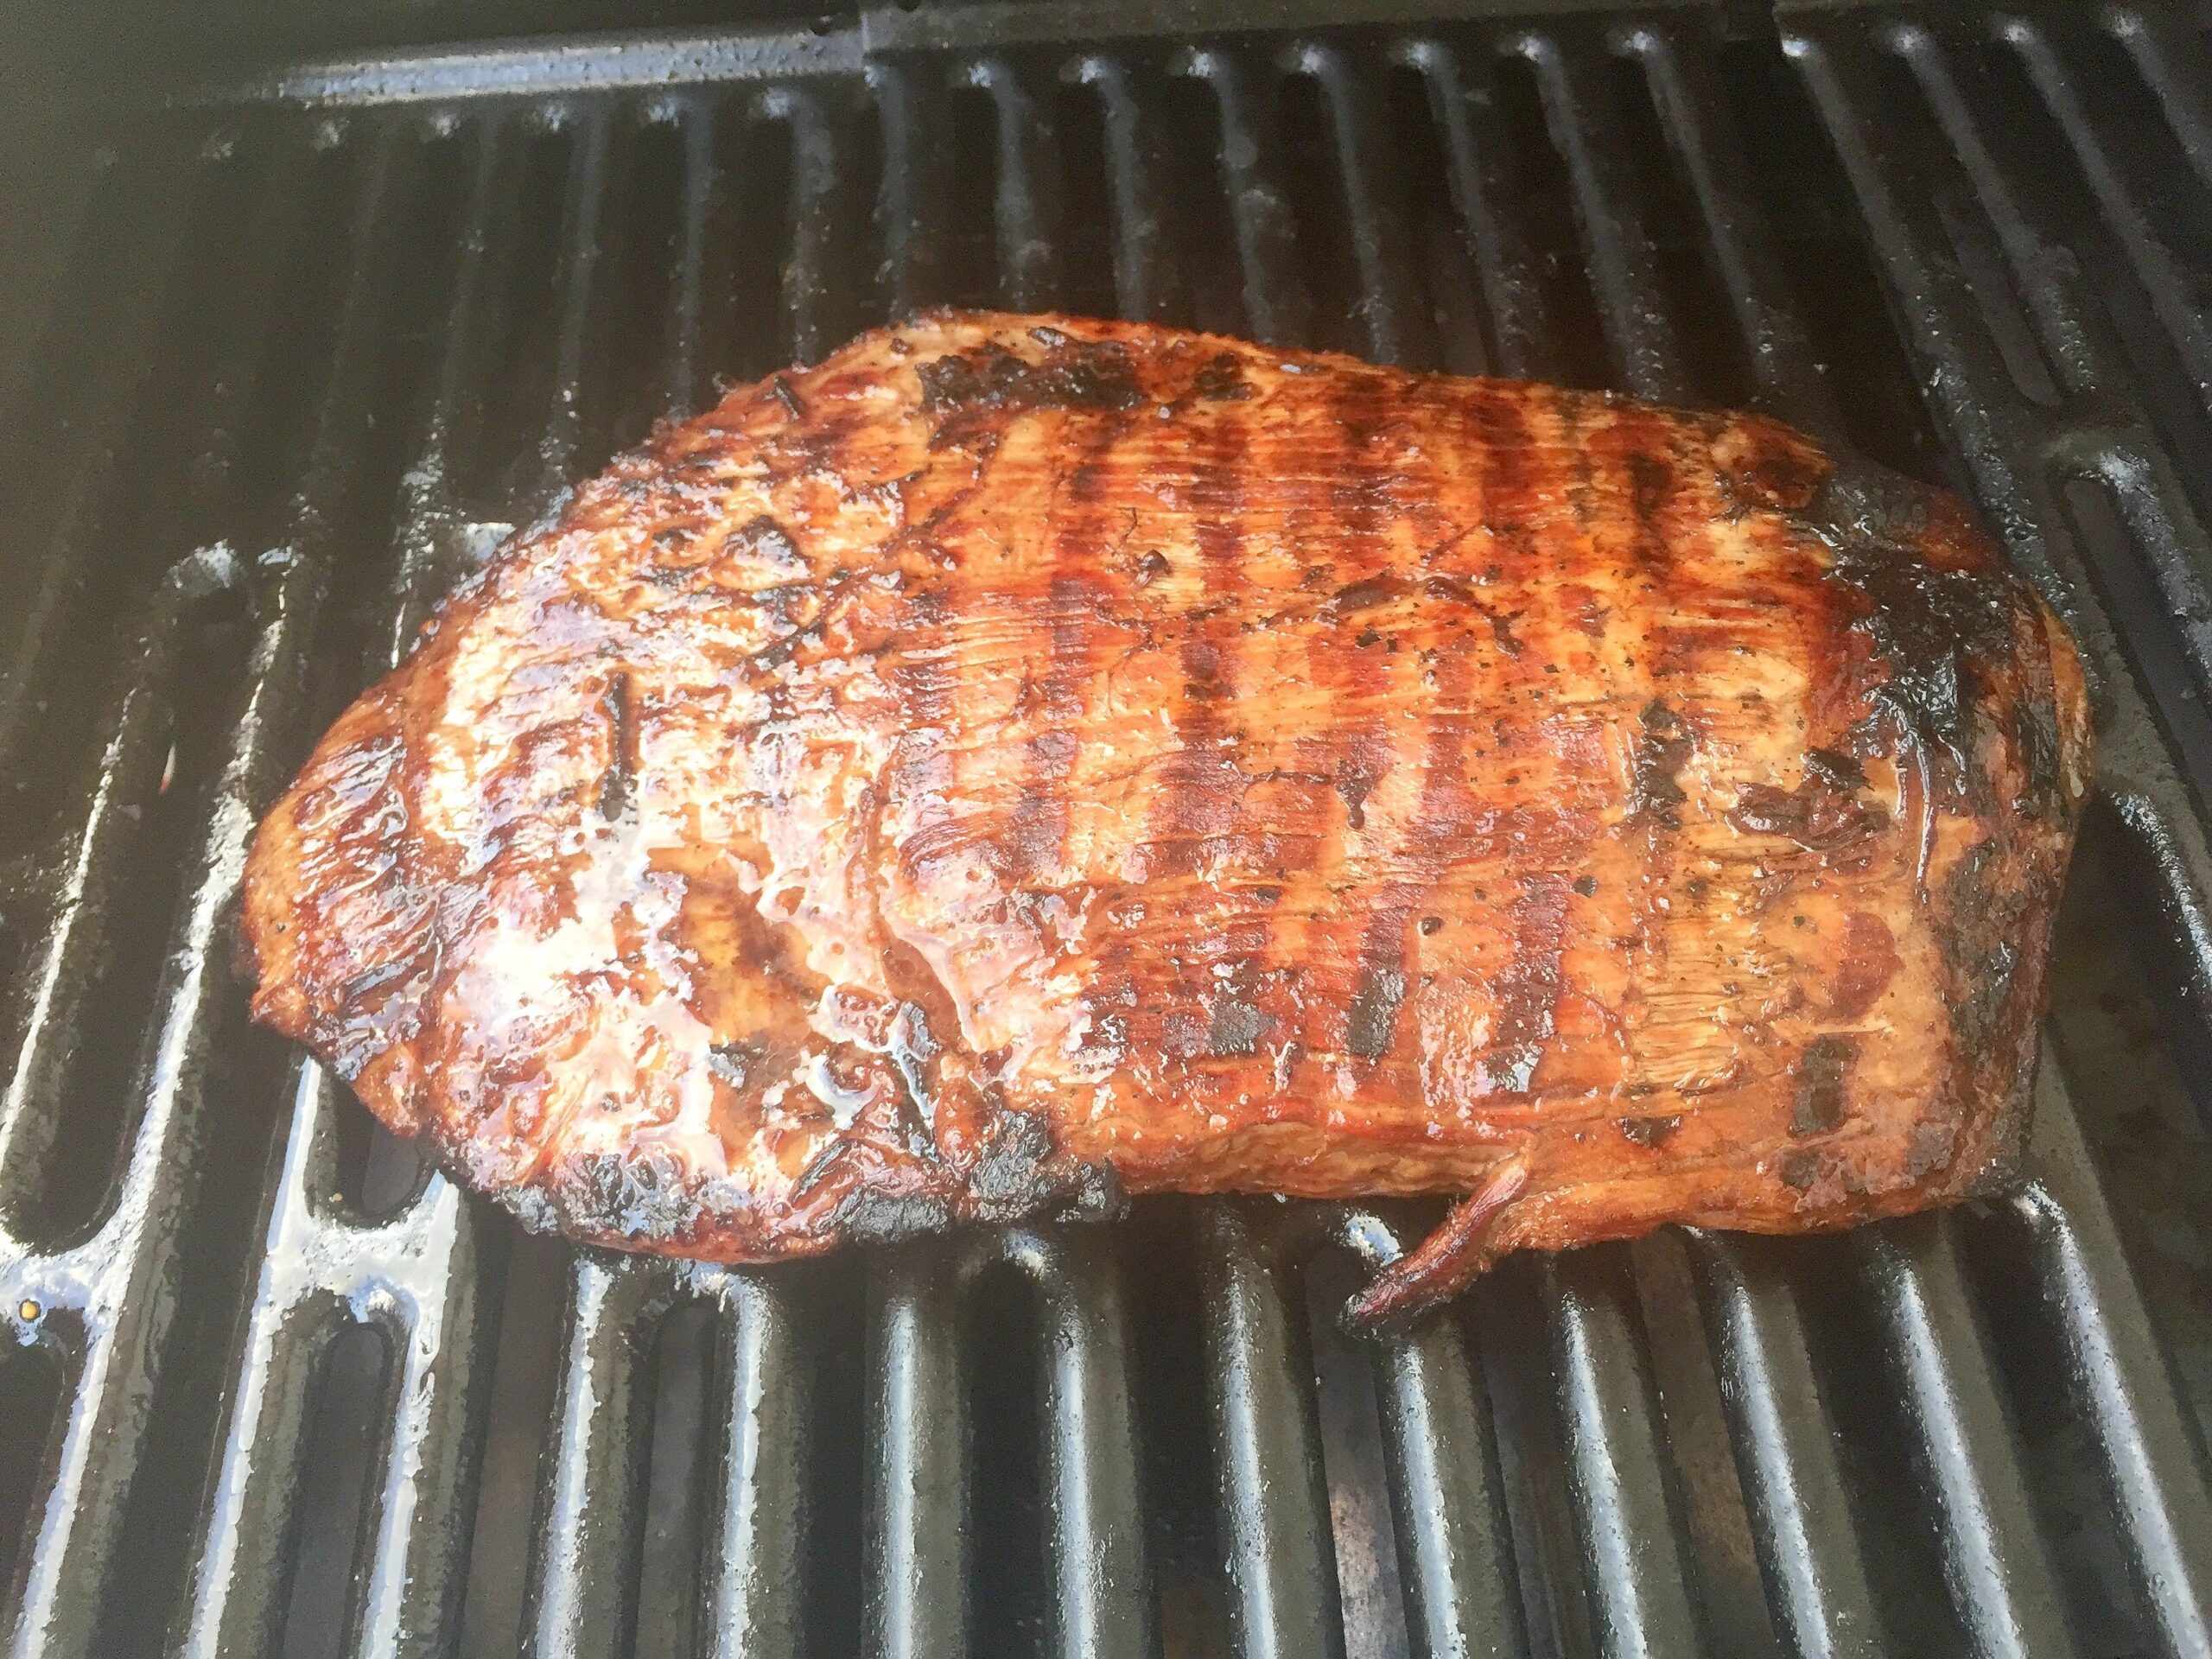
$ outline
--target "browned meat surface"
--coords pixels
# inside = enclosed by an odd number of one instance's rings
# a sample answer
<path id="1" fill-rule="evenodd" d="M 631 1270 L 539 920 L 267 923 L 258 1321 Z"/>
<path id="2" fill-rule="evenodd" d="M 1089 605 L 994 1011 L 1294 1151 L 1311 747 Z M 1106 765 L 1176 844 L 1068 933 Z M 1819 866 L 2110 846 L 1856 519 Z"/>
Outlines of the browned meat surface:
<path id="1" fill-rule="evenodd" d="M 754 1262 L 976 1221 L 1103 1207 L 1120 1191 L 1474 1194 L 1366 1311 L 1390 1313 L 1452 1287 L 1500 1251 L 1637 1234 L 1667 1220 L 1778 1232 L 1833 1227 L 1984 1191 L 2010 1167 L 2027 1111 L 2049 933 L 2089 760 L 2083 682 L 2063 629 L 1942 493 L 1830 457 L 1781 426 L 1530 385 L 1414 375 L 1146 326 L 947 312 L 863 337 L 816 368 L 775 375 L 619 461 L 449 598 L 409 661 L 342 715 L 260 830 L 245 903 L 261 1017 L 329 1061 L 378 1116 L 531 1224 L 627 1248 Z"/>

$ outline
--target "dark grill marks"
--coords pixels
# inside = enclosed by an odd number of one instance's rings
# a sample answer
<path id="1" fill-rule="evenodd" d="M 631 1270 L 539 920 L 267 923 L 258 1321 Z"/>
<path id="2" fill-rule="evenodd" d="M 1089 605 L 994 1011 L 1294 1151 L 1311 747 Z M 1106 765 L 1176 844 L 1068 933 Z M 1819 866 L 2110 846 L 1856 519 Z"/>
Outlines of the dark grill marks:
<path id="1" fill-rule="evenodd" d="M 1512 955 L 1497 982 L 1497 1020 L 1483 1068 L 1491 1086 L 1516 1093 L 1529 1092 L 1546 1044 L 1555 1033 L 1557 1005 L 1561 988 L 1560 963 L 1569 901 L 1567 867 L 1580 867 L 1584 842 L 1579 835 L 1563 849 L 1559 868 L 1531 870 L 1529 853 L 1516 847 L 1509 855 L 1510 873 L 1521 895 L 1515 903 Z M 1553 580 L 1564 574 L 1542 569 L 1543 553 L 1535 520 L 1543 482 L 1532 461 L 1533 435 L 1518 390 L 1486 384 L 1470 388 L 1472 416 L 1484 458 L 1480 502 L 1493 564 L 1518 568 L 1529 580 Z M 1562 454 L 1573 449 L 1569 404 L 1565 395 L 1555 395 L 1554 409 L 1565 431 Z"/>
<path id="2" fill-rule="evenodd" d="M 1050 581 L 1046 600 L 1046 658 L 1039 685 L 1039 728 L 1029 740 L 1023 778 L 1007 836 L 1010 880 L 1018 885 L 1037 882 L 1058 869 L 1068 826 L 1065 786 L 1074 765 L 1078 742 L 1071 728 L 1081 721 L 1091 677 L 1090 627 L 1095 599 L 1090 576 L 1104 564 L 1105 531 L 1098 509 L 1104 465 L 1125 435 L 1125 423 L 1112 419 L 1102 422 L 1067 484 L 1068 500 L 1052 538 Z"/>
<path id="3" fill-rule="evenodd" d="M 1555 872 L 1525 874 L 1519 878 L 1520 894 L 1513 906 L 1514 944 L 1511 966 L 1497 982 L 1497 1014 L 1492 1049 L 1484 1058 L 1484 1069 L 1491 1087 L 1524 1096 L 1531 1091 L 1547 1042 L 1556 1034 L 1556 1011 L 1562 987 L 1560 967 L 1569 899 L 1567 881 Z"/>
<path id="4" fill-rule="evenodd" d="M 638 763 L 638 738 L 633 680 L 628 670 L 618 670 L 611 677 L 602 702 L 611 727 L 610 762 L 602 778 L 597 804 L 602 818 L 611 823 L 624 816 L 634 797 Z"/>
<path id="5" fill-rule="evenodd" d="M 1235 691 L 1230 651 L 1205 619 L 1214 597 L 1240 580 L 1244 556 L 1243 480 L 1250 443 L 1247 404 L 1220 404 L 1188 416 L 1193 462 L 1191 493 L 1202 588 L 1197 614 L 1185 619 L 1178 657 L 1183 677 L 1173 719 L 1179 752 L 1168 766 L 1157 817 L 1147 828 L 1152 844 L 1152 877 L 1189 875 L 1204 864 L 1209 842 L 1234 830 L 1241 800 L 1242 778 L 1231 753 L 1235 734 L 1228 717 Z"/>
<path id="6" fill-rule="evenodd" d="M 1340 458 L 1329 493 L 1332 521 L 1340 528 L 1334 550 L 1341 555 L 1333 630 L 1321 655 L 1339 699 L 1338 712 L 1325 737 L 1332 772 L 1353 830 L 1365 829 L 1365 800 L 1400 759 L 1384 710 L 1391 708 L 1395 642 L 1359 614 L 1370 595 L 1382 595 L 1392 584 L 1387 536 L 1392 477 L 1383 424 L 1387 384 L 1377 375 L 1344 372 L 1333 388 L 1329 428 L 1340 442 Z M 1428 874 L 1408 871 L 1363 893 L 1369 912 L 1359 931 L 1355 982 L 1345 1010 L 1343 1049 L 1361 1059 L 1373 1063 L 1389 1051 L 1405 993 L 1411 910 L 1430 885 Z M 1369 855 L 1377 861 L 1399 855 L 1395 849 Z"/>

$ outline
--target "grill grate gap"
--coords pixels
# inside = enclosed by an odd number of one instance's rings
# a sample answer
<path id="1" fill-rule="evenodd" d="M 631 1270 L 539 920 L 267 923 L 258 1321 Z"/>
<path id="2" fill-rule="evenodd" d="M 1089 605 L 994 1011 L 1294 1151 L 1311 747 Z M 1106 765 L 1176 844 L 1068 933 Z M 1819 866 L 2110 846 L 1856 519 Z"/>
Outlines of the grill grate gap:
<path id="1" fill-rule="evenodd" d="M 1276 87 L 1274 116 L 1281 159 L 1277 170 L 1296 225 L 1299 265 L 1313 303 L 1311 337 L 1301 343 L 1314 348 L 1359 353 L 1369 343 L 1360 316 L 1362 287 L 1350 221 L 1344 211 L 1345 185 L 1329 99 L 1319 77 L 1307 72 L 1283 74 Z"/>
<path id="2" fill-rule="evenodd" d="M 1990 1348 L 2022 1445 L 2022 1462 L 2083 1659 L 2120 1659 L 2156 1649 L 2157 1636 L 2130 1568 L 2090 1425 L 2070 1393 L 2069 1367 L 2032 1273 L 2033 1246 L 2020 1219 L 2002 1215 L 1983 1218 L 1962 1231 L 1977 1300 L 1990 1325 Z"/>
<path id="3" fill-rule="evenodd" d="M 791 218 L 791 135 L 789 124 L 774 119 L 731 119 L 721 123 L 726 135 L 717 158 L 717 194 L 727 204 L 715 220 L 727 239 L 709 238 L 709 249 L 727 255 L 725 262 L 709 261 L 708 281 L 721 290 L 708 335 L 708 362 L 718 385 L 751 382 L 777 365 L 783 358 L 778 318 L 780 264 L 787 246 Z"/>
<path id="4" fill-rule="evenodd" d="M 2212 391 L 2194 379 L 2149 293 L 2085 180 L 2063 132 L 2046 110 L 2018 52 L 2002 43 L 1987 41 L 1971 57 L 1975 73 L 1961 77 L 2018 195 L 2045 258 L 2079 288 L 2094 313 L 2091 321 L 2109 326 L 2132 380 L 2199 513 L 2212 516 Z M 2166 180 L 2136 169 L 2131 181 L 2139 200 L 2147 200 Z M 2097 56 L 2094 73 L 2134 72 L 2122 59 Z M 2201 315 L 2212 295 L 2212 281 L 2200 277 L 2192 308 Z M 2166 240 L 2177 251 L 2199 239 L 2185 235 Z M 2137 121 L 2158 118 L 2154 107 L 2137 111 Z M 2186 168 L 2186 160 L 2176 148 L 2171 164 Z M 2192 190 L 2183 198 L 2202 213 Z"/>
<path id="5" fill-rule="evenodd" d="M 1848 1242 L 1825 1238 L 1806 1241 L 1792 1274 L 1806 1307 L 1809 1343 L 1837 1434 L 1837 1445 L 1874 1603 L 1892 1650 L 1938 1659 L 1966 1659 L 1971 1648 L 1945 1589 L 1923 1484 L 1908 1449 L 1917 1443 L 1900 1391 L 1885 1360 L 1890 1346 L 1859 1286 Z"/>
<path id="6" fill-rule="evenodd" d="M 284 1659 L 336 1659 L 349 1650 L 357 1612 L 361 1547 L 375 1498 L 373 1482 L 385 1440 L 392 1358 L 391 1333 L 374 1325 L 347 1323 L 333 1334 L 323 1358 L 302 1444 L 300 1483 L 293 1517 L 295 1555 L 276 1652 Z"/>
<path id="7" fill-rule="evenodd" d="M 2200 1198 L 2212 1185 L 2212 1086 L 2202 1069 L 2177 1065 L 2177 1057 L 2209 1041 L 2202 1024 L 2178 991 L 2184 976 L 2171 931 L 2142 899 L 2145 887 L 2126 865 L 2134 847 L 2107 811 L 2086 818 L 2052 958 L 2053 1024 L 2058 1052 L 2074 1077 L 2097 1079 L 2105 1109 L 2083 1115 L 2082 1128 L 2109 1190 L 2124 1246 L 2194 1410 L 2201 1443 L 2212 1444 L 2212 1221 Z"/>
<path id="8" fill-rule="evenodd" d="M 1337 1568 L 1345 1659 L 1405 1659 L 1411 1650 L 1396 1540 L 1387 1486 L 1373 1345 L 1346 1336 L 1338 1320 L 1344 1302 L 1366 1282 L 1370 1272 L 1346 1250 L 1319 1250 L 1305 1262 L 1301 1277 L 1313 1347 L 1321 1443 Z"/>
<path id="9" fill-rule="evenodd" d="M 1053 1628 L 1050 1586 L 1044 1554 L 1042 1434 L 1045 1427 L 1039 1401 L 1040 1316 L 1037 1290 L 1029 1276 L 1009 1264 L 998 1264 L 979 1274 L 969 1294 L 963 1332 L 964 1379 L 970 1426 L 970 1638 L 975 1651 L 997 1656 L 1041 1656 L 1049 1650 Z"/>
<path id="10" fill-rule="evenodd" d="M 1242 271 L 1228 201 L 1220 105 L 1214 89 L 1197 75 L 1179 75 L 1169 78 L 1160 96 L 1166 153 L 1185 158 L 1165 180 L 1171 257 L 1181 264 L 1180 310 L 1162 321 L 1220 333 L 1249 334 Z"/>
<path id="11" fill-rule="evenodd" d="M 1703 248 L 1697 200 L 1681 169 L 1680 158 L 1661 131 L 1646 71 L 1632 58 L 1615 55 L 1607 59 L 1613 87 L 1612 107 L 1620 119 L 1618 149 L 1630 162 L 1629 181 L 1652 246 L 1662 302 L 1693 391 L 1701 404 L 1726 408 L 1743 408 L 1756 401 L 1756 386 L 1740 331 Z"/>
<path id="12" fill-rule="evenodd" d="M 944 302 L 957 306 L 988 307 L 1002 303 L 995 206 L 1000 187 L 998 109 L 988 91 L 976 86 L 959 86 L 946 94 L 941 105 L 946 168 L 938 276 Z"/>
<path id="13" fill-rule="evenodd" d="M 1564 1438 L 1545 1338 L 1545 1317 L 1539 1297 L 1535 1262 L 1509 1258 L 1475 1288 L 1460 1314 L 1478 1351 L 1492 1414 L 1530 1659 L 1572 1659 L 1597 1651 L 1570 1500 Z"/>
<path id="14" fill-rule="evenodd" d="M 1565 385 L 1591 389 L 1611 386 L 1617 378 L 1606 348 L 1606 338 L 1584 263 L 1583 245 L 1574 216 L 1574 194 L 1566 162 L 1553 143 L 1536 79 L 1536 66 L 1516 54 L 1492 60 L 1489 95 L 1500 116 L 1494 130 L 1507 146 L 1507 188 L 1529 250 L 1537 285 L 1534 337 L 1546 341 L 1553 358 L 1547 366 L 1552 377 Z"/>
<path id="15" fill-rule="evenodd" d="M 1448 162 L 1439 135 L 1433 99 L 1459 97 L 1456 75 L 1447 65 L 1431 69 L 1402 66 L 1389 72 L 1386 94 L 1391 151 L 1398 159 L 1407 191 L 1409 231 L 1421 279 L 1413 286 L 1425 299 L 1439 353 L 1434 366 L 1449 373 L 1476 374 L 1488 372 L 1492 358 L 1484 343 L 1484 318 L 1476 299 L 1480 291 L 1469 231 L 1452 196 Z"/>
<path id="16" fill-rule="evenodd" d="M 805 1527 L 804 1646 L 808 1659 L 842 1659 L 862 1652 L 861 1598 L 855 1588 L 864 1581 L 863 1501 L 867 1411 L 864 1262 L 855 1252 L 846 1258 L 806 1265 L 795 1293 L 804 1299 L 810 1345 L 808 1359 L 811 1437 L 805 1475 L 808 1509 L 800 1523 Z"/>
<path id="17" fill-rule="evenodd" d="M 1140 1485 L 1147 1498 L 1147 1551 L 1153 1575 L 1161 1659 L 1205 1659 L 1230 1651 L 1233 1642 L 1216 1530 L 1216 1459 L 1208 1429 L 1203 1305 L 1195 1268 L 1198 1248 L 1192 1229 L 1195 1205 L 1157 1198 L 1136 1202 L 1124 1223 L 1120 1258 L 1135 1270 L 1126 1275 L 1135 1350 L 1132 1369 L 1142 1463 Z"/>
<path id="18" fill-rule="evenodd" d="M 545 411 L 554 394 L 559 353 L 556 282 L 576 135 L 570 120 L 518 133 L 522 156 L 510 186 L 518 203 L 511 223 L 518 228 L 507 254 L 506 291 L 493 305 L 494 315 L 505 319 L 505 331 L 488 343 L 493 368 L 480 382 L 480 408 L 473 420 L 464 416 L 458 426 L 475 437 L 456 468 L 459 499 L 505 512 L 521 512 L 536 475 L 535 448 L 543 435 Z"/>
<path id="19" fill-rule="evenodd" d="M 0 1606 L 13 1605 L 30 1538 L 26 1529 L 39 1508 L 51 1479 L 49 1444 L 68 1380 L 64 1359 L 49 1347 L 14 1347 L 0 1351 L 0 1398 L 7 1406 L 0 1414 Z"/>
<path id="20" fill-rule="evenodd" d="M 207 438 L 188 390 L 206 382 L 214 334 L 204 320 L 222 307 L 226 285 L 244 280 L 245 256 L 268 256 L 248 235 L 253 167 L 238 161 L 198 165 L 190 183 L 188 238 L 166 292 L 167 314 L 155 333 L 143 383 L 130 397 L 129 436 L 107 446 L 93 410 L 55 423 L 86 447 L 60 488 L 41 473 L 61 463 L 58 455 L 45 455 L 11 493 L 36 526 L 41 500 L 62 507 L 53 540 L 30 539 L 22 545 L 58 563 L 97 545 L 108 551 L 95 579 L 81 569 L 29 647 L 35 654 L 8 664 L 35 684 L 32 710 L 11 760 L 10 788 L 22 805 L 4 835 L 8 842 L 35 847 L 56 833 L 84 795 L 84 777 L 102 738 L 98 728 L 116 668 L 130 660 L 130 630 L 141 624 L 164 556 L 176 556 L 174 515 L 192 483 L 197 452 Z M 123 267 L 72 276 L 97 292 L 161 278 Z M 143 209 L 118 203 L 107 210 L 127 221 Z M 25 428 L 44 428 L 51 416 L 26 412 Z M 36 579 L 26 569 L 18 592 L 28 594 Z"/>
<path id="21" fill-rule="evenodd" d="M 500 1286 L 497 1333 L 485 1400 L 482 1460 L 468 1540 L 468 1567 L 460 1626 L 459 1651 L 468 1659 L 504 1658 L 518 1651 L 523 1628 L 526 1564 L 531 1554 L 539 1461 L 550 1436 L 550 1421 L 565 1332 L 556 1311 L 564 1304 L 570 1250 L 556 1239 L 517 1232 L 504 1265 L 495 1264 L 486 1280 Z"/>
<path id="22" fill-rule="evenodd" d="M 1060 158 L 1059 200 L 1065 229 L 1061 240 L 1060 308 L 1077 315 L 1108 316 L 1117 315 L 1113 214 L 1108 192 L 1105 117 L 1098 88 L 1093 85 L 1064 83 L 1057 91 L 1053 124 Z"/>
<path id="23" fill-rule="evenodd" d="M 603 416 L 587 439 L 586 448 L 594 456 L 625 450 L 642 442 L 664 409 L 667 386 L 657 366 L 666 361 L 677 343 L 665 337 L 671 287 L 678 272 L 689 173 L 686 131 L 674 112 L 649 112 L 639 129 L 627 175 L 613 184 L 627 202 L 627 219 L 604 276 L 612 385 L 597 411 Z"/>
<path id="24" fill-rule="evenodd" d="M 167 736 L 155 741 L 164 759 L 137 769 L 143 791 L 124 809 L 135 823 L 125 874 L 114 897 L 101 943 L 103 965 L 96 988 L 80 1009 L 66 1079 L 55 1105 L 54 1134 L 20 1223 L 31 1237 L 51 1242 L 73 1242 L 87 1234 L 102 1216 L 120 1171 L 122 1151 L 135 1120 L 143 1027 L 168 957 L 171 924 L 189 874 L 190 855 L 229 728 L 231 690 L 238 681 L 251 638 L 251 614 L 243 590 L 226 588 L 190 606 L 180 627 L 182 639 L 172 671 Z"/>
<path id="25" fill-rule="evenodd" d="M 723 1319 L 711 1306 L 696 1302 L 677 1307 L 663 1318 L 653 1338 L 648 1458 L 632 1659 L 674 1659 L 696 1652 L 706 1575 L 702 1570 L 709 1503 L 709 1480 L 720 1460 L 716 1406 L 727 1390 L 716 1361 Z"/>
<path id="26" fill-rule="evenodd" d="M 1723 46 L 1718 58 L 1735 130 L 1759 137 L 1745 147 L 1751 178 L 1793 302 L 1802 319 L 1850 443 L 1870 458 L 1923 480 L 1942 480 L 1951 469 L 1896 333 L 1889 325 L 1887 299 L 1859 227 L 1846 181 L 1806 100 L 1801 84 L 1771 53 L 1749 42 Z"/>

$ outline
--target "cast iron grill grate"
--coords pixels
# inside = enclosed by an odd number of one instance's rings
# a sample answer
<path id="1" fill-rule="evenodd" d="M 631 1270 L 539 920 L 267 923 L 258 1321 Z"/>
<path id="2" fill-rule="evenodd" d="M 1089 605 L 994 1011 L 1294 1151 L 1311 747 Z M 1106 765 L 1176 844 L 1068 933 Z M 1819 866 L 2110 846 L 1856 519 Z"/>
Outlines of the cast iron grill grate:
<path id="1" fill-rule="evenodd" d="M 2202 39 L 2177 15 L 1784 13 L 1777 30 L 1702 11 L 1208 33 L 1203 16 L 1103 2 L 869 13 L 779 32 L 567 41 L 287 67 L 248 86 L 86 119 L 5 181 L 0 474 L 12 485 L 0 746 L 8 803 L 0 1202 L 0 1624 L 14 1653 L 1070 1654 L 2212 1654 L 2207 1014 L 2212 1008 L 2210 726 L 2212 126 Z M 1507 1265 L 1456 1313 L 1370 1351 L 1316 1317 L 1418 1214 L 1260 1203 L 1148 1204 L 1119 1230 L 1007 1234 L 760 1274 L 619 1261 L 512 1237 L 245 1019 L 226 931 L 251 819 L 340 702 L 391 661 L 452 577 L 655 416 L 910 307 L 944 300 L 1121 311 L 1414 364 L 1610 385 L 1671 401 L 1749 402 L 1965 490 L 2077 628 L 2098 683 L 2102 786 L 2066 923 L 2029 1186 L 2005 1204 L 1813 1242 L 1685 1236 Z"/>

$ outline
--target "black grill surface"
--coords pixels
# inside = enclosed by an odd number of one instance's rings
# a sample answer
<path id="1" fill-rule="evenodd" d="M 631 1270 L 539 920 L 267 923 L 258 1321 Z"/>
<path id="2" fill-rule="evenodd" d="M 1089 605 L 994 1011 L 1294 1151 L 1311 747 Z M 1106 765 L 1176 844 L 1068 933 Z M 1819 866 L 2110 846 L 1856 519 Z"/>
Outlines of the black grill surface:
<path id="1" fill-rule="evenodd" d="M 111 91 L 18 85 L 0 191 L 0 1634 L 10 1654 L 1071 1655 L 2211 1655 L 2212 870 L 2203 807 L 2212 779 L 2212 117 L 2205 38 L 2184 12 L 1561 11 L 1521 22 L 1422 21 L 1383 0 L 1248 26 L 1203 0 L 1037 0 L 699 30 L 382 52 Z M 1155 1200 L 1108 1230 L 1009 1232 L 757 1274 L 622 1260 L 521 1237 L 382 1135 L 340 1088 L 245 1020 L 230 928 L 251 823 L 330 715 L 401 651 L 442 588 L 655 418 L 912 306 L 945 300 L 1151 316 L 1419 365 L 1610 385 L 1675 402 L 1752 404 L 1963 492 L 2076 629 L 2095 679 L 2101 786 L 2065 911 L 2028 1185 L 2007 1200 L 1815 1241 L 1687 1235 L 1505 1264 L 1456 1310 L 1385 1344 L 1345 1339 L 1329 1318 L 1347 1287 L 1433 1211 Z"/>

